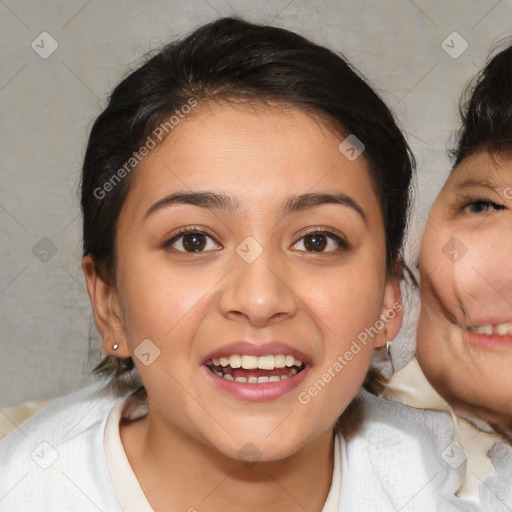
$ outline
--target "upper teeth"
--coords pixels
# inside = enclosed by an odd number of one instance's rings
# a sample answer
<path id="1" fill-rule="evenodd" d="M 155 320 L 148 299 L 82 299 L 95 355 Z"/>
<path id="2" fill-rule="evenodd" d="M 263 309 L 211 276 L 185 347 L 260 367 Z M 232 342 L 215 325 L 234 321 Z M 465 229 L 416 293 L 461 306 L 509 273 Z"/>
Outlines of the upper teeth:
<path id="1" fill-rule="evenodd" d="M 262 356 L 244 355 L 231 355 L 228 357 L 214 358 L 208 361 L 207 364 L 224 367 L 229 366 L 234 369 L 242 368 L 245 369 L 258 369 L 271 370 L 275 368 L 282 368 L 296 366 L 302 366 L 302 361 L 296 359 L 291 355 L 278 354 L 280 355 L 266 355 Z"/>
<path id="2" fill-rule="evenodd" d="M 500 323 L 502 324 L 490 325 L 485 325 L 473 327 L 468 327 L 467 330 L 478 334 L 487 335 L 491 335 L 495 334 L 503 336 L 512 334 L 512 323 Z"/>

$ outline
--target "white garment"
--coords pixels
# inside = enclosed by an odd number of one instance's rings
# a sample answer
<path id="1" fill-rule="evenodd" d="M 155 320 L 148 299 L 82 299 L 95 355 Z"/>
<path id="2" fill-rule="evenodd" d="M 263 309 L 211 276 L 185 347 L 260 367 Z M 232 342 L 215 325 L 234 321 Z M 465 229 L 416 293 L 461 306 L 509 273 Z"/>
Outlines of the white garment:
<path id="1" fill-rule="evenodd" d="M 47 405 L 53 400 L 51 399 L 45 399 L 47 400 L 33 401 L 27 401 L 21 404 L 14 406 L 0 409 L 0 439 L 4 437 L 15 428 Z"/>
<path id="2" fill-rule="evenodd" d="M 127 396 L 115 396 L 104 391 L 104 383 L 98 382 L 55 400 L 0 441 L 0 512 L 77 511 L 84 512 L 91 511 L 128 512 L 131 508 L 139 512 L 152 511 L 125 455 L 119 436 L 119 419 Z M 459 481 L 440 461 L 431 432 L 436 420 L 427 413 L 420 419 L 407 407 L 380 399 L 361 390 L 351 407 L 365 420 L 348 439 L 337 433 L 335 445 L 335 466 L 329 495 L 322 512 L 396 511 L 413 512 L 475 510 L 471 508 L 459 508 L 452 498 Z M 116 491 L 122 494 L 119 501 Z"/>
<path id="3" fill-rule="evenodd" d="M 106 424 L 104 440 L 104 444 L 105 454 L 115 492 L 120 505 L 124 512 L 154 512 L 153 508 L 149 504 L 128 460 L 122 444 L 119 432 L 119 423 L 124 416 L 123 411 L 130 397 L 128 396 L 114 407 L 110 413 Z M 143 416 L 146 411 L 142 411 L 142 413 L 131 417 L 133 419 Z"/>
<path id="4" fill-rule="evenodd" d="M 86 511 L 122 512 L 113 489 L 103 450 L 103 435 L 108 414 L 112 408 L 121 398 L 107 395 L 103 392 L 104 384 L 95 383 L 55 400 L 12 431 L 0 441 L 0 512 L 42 512 Z"/>
<path id="5" fill-rule="evenodd" d="M 483 493 L 488 494 L 487 505 L 483 506 L 485 510 L 489 509 L 493 512 L 501 508 L 510 510 L 512 506 L 512 491 L 508 493 L 493 487 L 512 487 L 512 480 L 505 474 L 511 472 L 512 468 L 507 472 L 503 471 L 500 475 L 496 474 L 491 456 L 501 451 L 499 460 L 503 463 L 512 458 L 512 447 L 505 444 L 497 434 L 479 429 L 472 423 L 454 412 L 450 405 L 442 398 L 427 380 L 416 358 L 414 356 L 407 365 L 395 372 L 390 380 L 381 382 L 385 388 L 380 395 L 389 400 L 394 400 L 415 408 L 447 412 L 453 423 L 450 427 L 451 440 L 457 444 L 452 448 L 458 451 L 461 458 L 460 470 L 462 479 L 456 495 L 477 505 L 482 503 Z M 500 445 L 498 450 L 492 448 Z"/>

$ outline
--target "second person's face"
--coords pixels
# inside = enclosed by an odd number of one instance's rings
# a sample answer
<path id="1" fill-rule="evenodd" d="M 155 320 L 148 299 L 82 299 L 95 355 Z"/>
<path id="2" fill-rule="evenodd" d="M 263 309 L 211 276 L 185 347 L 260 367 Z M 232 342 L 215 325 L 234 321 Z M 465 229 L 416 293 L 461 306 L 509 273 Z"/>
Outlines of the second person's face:
<path id="1" fill-rule="evenodd" d="M 419 362 L 430 382 L 451 403 L 473 415 L 491 421 L 512 420 L 512 166 L 512 160 L 480 153 L 465 158 L 451 174 L 432 207 L 422 241 L 420 257 L 421 309 L 417 339 L 417 354 Z"/>

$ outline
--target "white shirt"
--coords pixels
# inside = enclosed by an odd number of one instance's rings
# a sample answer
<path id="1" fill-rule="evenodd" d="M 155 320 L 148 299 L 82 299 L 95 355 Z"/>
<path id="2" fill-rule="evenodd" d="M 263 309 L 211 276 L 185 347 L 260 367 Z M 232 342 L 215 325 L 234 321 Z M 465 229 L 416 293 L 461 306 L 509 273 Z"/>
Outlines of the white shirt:
<path id="1" fill-rule="evenodd" d="M 73 511 L 140 512 L 152 510 L 129 464 L 120 439 L 119 422 L 128 395 L 116 396 L 104 390 L 104 383 L 97 382 L 55 400 L 0 441 L 0 512 Z M 338 433 L 335 437 L 334 469 L 330 490 L 322 512 L 395 512 L 414 512 L 476 510 L 472 508 L 460 508 L 460 503 L 452 499 L 461 478 L 443 463 L 439 456 L 440 450 L 429 426 L 437 420 L 426 412 L 421 417 L 416 410 L 372 396 L 362 390 L 350 408 L 364 419 L 349 435 Z"/>
<path id="2" fill-rule="evenodd" d="M 495 469 L 488 454 L 496 444 L 502 442 L 502 438 L 496 434 L 478 429 L 473 423 L 456 414 L 448 403 L 439 395 L 426 378 L 415 356 L 406 366 L 394 373 L 392 378 L 386 382 L 382 382 L 383 386 L 382 397 L 403 403 L 415 408 L 443 411 L 449 414 L 453 422 L 453 441 L 458 444 L 452 448 L 458 451 L 465 460 L 461 468 L 463 476 L 457 495 L 476 504 L 480 503 L 480 486 L 485 487 L 484 482 L 494 475 Z M 512 452 L 510 447 L 504 445 L 503 448 Z"/>

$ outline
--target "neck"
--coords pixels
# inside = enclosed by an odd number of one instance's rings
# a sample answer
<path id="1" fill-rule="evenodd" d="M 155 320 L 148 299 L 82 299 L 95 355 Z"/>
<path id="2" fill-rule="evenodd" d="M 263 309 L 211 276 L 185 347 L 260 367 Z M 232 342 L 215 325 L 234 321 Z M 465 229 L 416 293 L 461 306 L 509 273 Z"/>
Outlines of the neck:
<path id="1" fill-rule="evenodd" d="M 288 511 L 321 511 L 329 491 L 333 468 L 333 431 L 329 429 L 288 458 L 278 461 L 249 463 L 229 458 L 180 430 L 156 418 L 151 413 L 140 420 L 120 426 L 121 440 L 132 468 L 152 508 L 157 512 L 170 509 L 203 512 L 229 511 L 233 510 L 277 512 Z"/>

